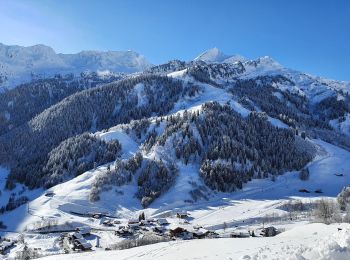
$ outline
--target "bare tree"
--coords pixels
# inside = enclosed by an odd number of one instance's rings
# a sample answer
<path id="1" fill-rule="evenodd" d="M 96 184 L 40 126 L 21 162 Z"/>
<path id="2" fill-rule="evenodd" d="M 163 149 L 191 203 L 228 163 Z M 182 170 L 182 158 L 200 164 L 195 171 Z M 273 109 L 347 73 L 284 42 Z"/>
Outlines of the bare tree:
<path id="1" fill-rule="evenodd" d="M 328 199 L 322 199 L 317 201 L 315 207 L 314 212 L 313 212 L 316 219 L 317 220 L 327 224 L 334 222 L 339 222 L 340 220 L 339 208 L 337 204 L 333 201 Z"/>

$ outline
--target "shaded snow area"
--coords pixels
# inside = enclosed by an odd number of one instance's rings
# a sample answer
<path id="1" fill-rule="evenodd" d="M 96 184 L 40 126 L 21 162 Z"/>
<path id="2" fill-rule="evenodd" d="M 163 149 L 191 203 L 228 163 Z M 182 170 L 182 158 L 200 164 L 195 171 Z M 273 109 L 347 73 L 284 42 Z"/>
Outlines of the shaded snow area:
<path id="1" fill-rule="evenodd" d="M 330 123 L 333 128 L 340 131 L 341 132 L 345 134 L 350 135 L 350 114 L 346 114 L 342 120 L 338 119 L 331 120 Z"/>
<path id="2" fill-rule="evenodd" d="M 283 233 L 275 237 L 267 238 L 231 238 L 178 241 L 162 243 L 119 251 L 99 252 L 86 253 L 73 255 L 52 256 L 44 259 L 52 260 L 59 259 L 110 259 L 114 258 L 119 259 L 187 259 L 239 259 L 243 260 L 264 259 L 293 259 L 297 260 L 302 259 L 318 260 L 325 259 L 343 260 L 350 259 L 350 226 L 345 224 L 339 225 L 309 224 L 301 227 L 297 227 Z M 338 227 L 344 228 L 338 232 Z"/>

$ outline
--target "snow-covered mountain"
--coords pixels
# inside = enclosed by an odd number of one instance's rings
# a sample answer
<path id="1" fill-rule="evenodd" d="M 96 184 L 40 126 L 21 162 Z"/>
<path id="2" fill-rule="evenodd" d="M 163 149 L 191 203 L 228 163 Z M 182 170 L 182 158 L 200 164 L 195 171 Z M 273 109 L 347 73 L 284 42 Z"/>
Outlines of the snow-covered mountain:
<path id="1" fill-rule="evenodd" d="M 213 62 L 218 62 L 233 63 L 239 61 L 244 61 L 248 60 L 244 57 L 240 55 L 229 55 L 225 54 L 220 50 L 218 48 L 214 47 L 214 48 L 207 50 L 194 59 L 196 61 Z"/>
<path id="2" fill-rule="evenodd" d="M 79 74 L 85 71 L 89 71 L 96 72 L 98 71 L 123 72 L 127 73 L 143 71 L 152 65 L 141 55 L 132 51 L 83 51 L 76 54 L 58 54 L 50 47 L 43 45 L 37 45 L 28 47 L 16 46 L 8 46 L 0 43 L 0 88 L 3 87 L 11 88 L 21 83 L 29 82 L 34 79 L 51 77 L 56 74 L 66 74 L 70 73 Z"/>

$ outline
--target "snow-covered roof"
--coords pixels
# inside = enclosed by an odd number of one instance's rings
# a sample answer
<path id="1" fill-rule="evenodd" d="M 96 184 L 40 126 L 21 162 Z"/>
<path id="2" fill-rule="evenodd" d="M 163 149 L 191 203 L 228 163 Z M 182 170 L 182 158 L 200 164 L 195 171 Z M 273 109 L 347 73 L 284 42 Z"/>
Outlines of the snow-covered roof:
<path id="1" fill-rule="evenodd" d="M 163 218 L 159 218 L 161 219 L 157 219 L 157 222 L 160 224 L 168 224 L 169 223 L 167 219 Z"/>
<path id="2" fill-rule="evenodd" d="M 83 239 L 83 238 L 82 234 L 78 232 L 74 232 L 72 235 L 74 238 L 79 239 Z"/>
<path id="3" fill-rule="evenodd" d="M 88 249 L 92 248 L 92 247 L 91 243 L 87 242 L 85 239 L 81 238 L 75 240 L 86 249 Z"/>
<path id="4" fill-rule="evenodd" d="M 83 226 L 85 227 L 77 227 L 77 232 L 78 230 L 80 234 L 83 234 L 81 235 L 87 234 L 91 232 L 91 227 L 87 226 Z"/>

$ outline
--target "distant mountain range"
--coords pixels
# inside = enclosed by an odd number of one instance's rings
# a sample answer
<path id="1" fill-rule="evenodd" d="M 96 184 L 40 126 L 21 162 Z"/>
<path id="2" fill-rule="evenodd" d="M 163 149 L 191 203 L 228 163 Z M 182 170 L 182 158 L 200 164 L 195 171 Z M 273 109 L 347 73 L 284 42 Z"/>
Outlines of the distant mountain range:
<path id="1" fill-rule="evenodd" d="M 108 72 L 117 72 L 130 73 L 142 71 L 152 66 L 144 56 L 132 51 L 83 51 L 76 54 L 65 54 L 57 53 L 50 47 L 43 45 L 37 45 L 28 47 L 16 46 L 8 46 L 0 43 L 0 88 L 11 88 L 19 84 L 29 82 L 34 79 L 40 79 L 50 77 L 56 74 L 69 74 L 67 73 L 79 74 L 86 71 L 95 72 L 99 71 Z"/>

